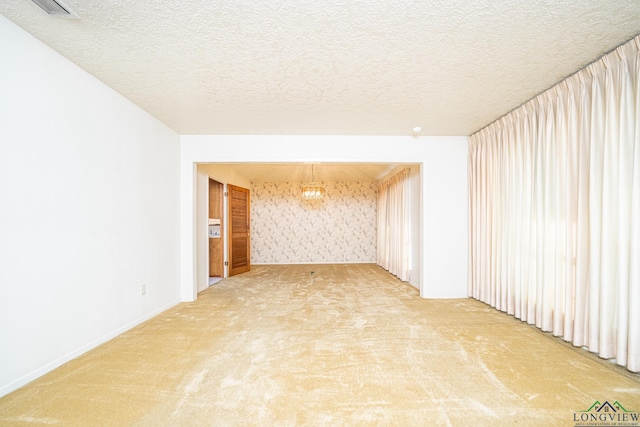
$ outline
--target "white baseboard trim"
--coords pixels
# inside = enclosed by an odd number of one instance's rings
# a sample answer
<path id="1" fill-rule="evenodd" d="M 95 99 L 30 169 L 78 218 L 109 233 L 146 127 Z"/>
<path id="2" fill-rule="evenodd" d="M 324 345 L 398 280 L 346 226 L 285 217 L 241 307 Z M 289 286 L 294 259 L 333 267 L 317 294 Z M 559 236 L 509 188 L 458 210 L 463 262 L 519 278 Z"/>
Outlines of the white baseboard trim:
<path id="1" fill-rule="evenodd" d="M 179 304 L 179 300 L 178 302 L 171 304 L 153 311 L 91 342 L 61 357 L 10 383 L 0 387 L 0 397 L 4 396 L 12 392 L 73 359 L 116 337 L 121 334 L 138 325 Z"/>

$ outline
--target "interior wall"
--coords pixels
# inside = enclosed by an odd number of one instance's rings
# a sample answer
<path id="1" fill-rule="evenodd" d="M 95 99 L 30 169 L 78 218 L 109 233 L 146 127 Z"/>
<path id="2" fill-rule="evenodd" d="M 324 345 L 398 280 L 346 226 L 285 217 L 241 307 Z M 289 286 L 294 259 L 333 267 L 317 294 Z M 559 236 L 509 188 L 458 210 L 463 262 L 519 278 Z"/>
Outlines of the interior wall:
<path id="1" fill-rule="evenodd" d="M 209 187 L 209 176 L 198 167 L 197 174 L 197 195 L 196 199 L 197 207 L 197 230 L 198 238 L 196 242 L 197 246 L 198 263 L 197 274 L 197 293 L 208 288 L 209 278 L 209 258 L 208 223 Z"/>
<path id="2" fill-rule="evenodd" d="M 301 188 L 303 183 L 279 182 L 265 182 L 252 184 L 251 203 L 251 264 L 337 263 L 374 263 L 376 259 L 376 235 L 377 185 L 373 182 L 328 182 L 322 183 L 326 191 L 323 199 L 310 201 L 301 199 Z"/>
<path id="3" fill-rule="evenodd" d="M 105 85 L 0 15 L 0 216 L 0 396 L 9 392 L 177 303 L 179 272 L 179 135 Z M 142 285 L 146 285 L 146 295 L 141 295 Z"/>
<path id="4" fill-rule="evenodd" d="M 421 295 L 428 298 L 467 298 L 467 234 L 468 230 L 467 207 L 467 137 L 352 136 L 240 135 L 182 135 L 181 140 L 181 245 L 181 297 L 184 302 L 196 299 L 196 277 L 197 255 L 195 251 L 196 225 L 196 182 L 194 165 L 200 163 L 268 162 L 279 163 L 323 162 L 336 163 L 402 163 L 421 164 L 420 181 L 420 268 L 418 282 Z"/>
<path id="5" fill-rule="evenodd" d="M 461 298 L 468 297 L 467 283 L 468 261 L 468 251 L 468 193 L 467 170 L 468 144 L 466 136 L 458 144 L 436 143 L 429 146 L 426 160 L 423 164 L 421 176 L 423 187 L 421 196 L 422 204 L 422 234 L 423 260 L 429 260 L 423 263 L 423 279 L 428 285 L 424 290 L 421 286 L 421 294 L 428 298 Z"/>

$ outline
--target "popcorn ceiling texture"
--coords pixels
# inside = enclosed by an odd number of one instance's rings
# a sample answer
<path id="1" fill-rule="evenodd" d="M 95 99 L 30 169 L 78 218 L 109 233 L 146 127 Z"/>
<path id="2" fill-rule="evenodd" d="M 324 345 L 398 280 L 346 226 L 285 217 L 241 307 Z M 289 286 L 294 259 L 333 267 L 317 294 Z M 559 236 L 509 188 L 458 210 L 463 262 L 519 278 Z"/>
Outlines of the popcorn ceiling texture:
<path id="1" fill-rule="evenodd" d="M 301 183 L 267 183 L 253 184 L 251 191 L 251 263 L 257 264 L 322 263 L 376 263 L 376 229 L 377 187 L 375 183 L 346 182 L 330 183 L 323 183 L 327 193 L 322 200 L 306 201 L 301 198 Z"/>
<path id="2" fill-rule="evenodd" d="M 80 21 L 50 18 L 28 0 L 3 0 L 0 4 L 1 13 L 182 134 L 321 134 L 402 135 L 418 124 L 427 135 L 469 135 L 636 34 L 640 20 L 639 0 L 593 1 L 502 0 L 496 1 L 367 1 L 327 0 L 235 1 L 181 0 L 133 1 L 111 0 L 64 0 L 67 5 L 81 17 Z"/>

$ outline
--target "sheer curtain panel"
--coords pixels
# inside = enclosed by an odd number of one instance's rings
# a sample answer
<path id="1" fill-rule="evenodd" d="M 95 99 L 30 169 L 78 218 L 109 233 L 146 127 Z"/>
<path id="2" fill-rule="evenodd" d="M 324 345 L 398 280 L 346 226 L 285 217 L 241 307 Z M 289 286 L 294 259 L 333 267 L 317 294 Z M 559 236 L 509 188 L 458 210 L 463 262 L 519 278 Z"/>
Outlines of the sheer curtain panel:
<path id="1" fill-rule="evenodd" d="M 409 169 L 405 169 L 381 184 L 378 189 L 377 218 L 377 263 L 382 267 L 399 278 L 403 281 L 409 281 L 410 257 L 410 196 Z"/>
<path id="2" fill-rule="evenodd" d="M 469 295 L 564 339 L 636 372 L 640 369 L 640 35 L 470 137 L 469 146 L 470 258 Z"/>

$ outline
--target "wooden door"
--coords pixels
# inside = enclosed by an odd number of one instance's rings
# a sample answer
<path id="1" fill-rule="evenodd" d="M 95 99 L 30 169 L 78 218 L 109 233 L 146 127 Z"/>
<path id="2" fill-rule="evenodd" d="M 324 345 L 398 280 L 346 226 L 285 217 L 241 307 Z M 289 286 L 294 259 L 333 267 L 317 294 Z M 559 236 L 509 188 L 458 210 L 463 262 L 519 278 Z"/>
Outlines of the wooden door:
<path id="1" fill-rule="evenodd" d="M 224 277 L 224 267 L 223 240 L 224 232 L 223 209 L 223 184 L 219 182 L 209 179 L 209 212 L 208 216 L 209 220 L 209 277 Z M 213 226 L 216 232 L 212 234 L 212 226 Z M 215 223 L 220 224 L 215 228 Z"/>
<path id="2" fill-rule="evenodd" d="M 250 269 L 250 193 L 248 189 L 231 185 L 228 185 L 228 206 L 229 246 L 228 250 L 229 258 L 229 276 L 249 271 Z"/>

